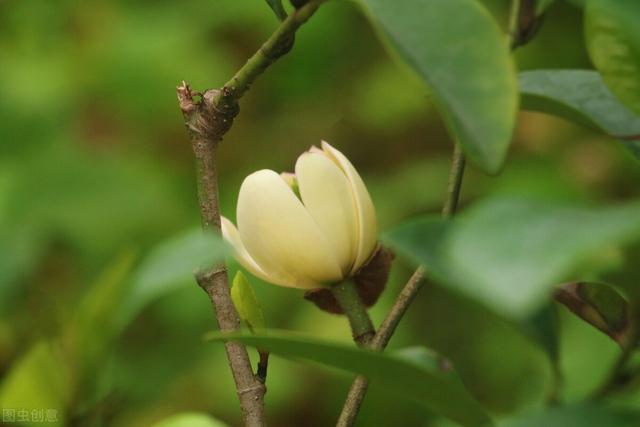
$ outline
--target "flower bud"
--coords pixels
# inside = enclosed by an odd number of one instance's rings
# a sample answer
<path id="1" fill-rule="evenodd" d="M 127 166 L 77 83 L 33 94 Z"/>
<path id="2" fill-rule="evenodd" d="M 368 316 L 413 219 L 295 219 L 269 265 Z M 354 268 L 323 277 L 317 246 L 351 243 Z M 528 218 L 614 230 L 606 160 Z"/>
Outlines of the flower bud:
<path id="1" fill-rule="evenodd" d="M 377 224 L 375 210 L 369 194 L 357 171 L 345 156 L 326 142 L 322 142 L 321 148 L 313 147 L 298 158 L 295 167 L 295 174 L 279 174 L 270 170 L 260 170 L 250 175 L 244 180 L 239 193 L 237 209 L 237 228 L 226 218 L 222 217 L 222 231 L 225 238 L 234 247 L 236 257 L 242 266 L 259 278 L 277 285 L 309 290 L 324 288 L 351 278 L 356 280 L 363 267 L 372 260 L 377 247 Z"/>

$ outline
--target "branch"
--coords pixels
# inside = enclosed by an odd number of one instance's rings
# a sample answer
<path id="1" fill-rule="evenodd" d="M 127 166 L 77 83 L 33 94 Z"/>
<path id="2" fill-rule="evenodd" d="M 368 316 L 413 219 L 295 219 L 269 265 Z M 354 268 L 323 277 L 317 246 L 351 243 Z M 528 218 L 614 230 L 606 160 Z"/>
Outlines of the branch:
<path id="1" fill-rule="evenodd" d="M 196 161 L 198 197 L 203 229 L 220 233 L 220 212 L 218 196 L 217 149 L 224 136 L 230 129 L 239 110 L 238 101 L 246 92 L 254 81 L 274 62 L 292 48 L 295 34 L 298 28 L 314 14 L 323 0 L 313 0 L 296 10 L 284 20 L 272 35 L 233 77 L 221 89 L 210 89 L 203 93 L 192 90 L 186 82 L 177 87 L 177 97 L 191 141 Z M 257 427 L 266 425 L 264 417 L 264 398 L 266 388 L 261 379 L 266 373 L 266 365 L 262 359 L 259 369 L 259 375 L 254 375 L 250 360 L 246 349 L 242 344 L 235 342 L 226 342 L 225 349 L 242 409 L 244 424 L 250 427 Z M 199 285 L 208 295 L 213 307 L 220 330 L 224 332 L 240 330 L 240 319 L 231 299 L 226 268 L 222 263 L 209 270 L 197 272 L 196 279 Z"/>
<path id="2" fill-rule="evenodd" d="M 423 268 L 419 267 L 414 273 L 404 287 L 369 345 L 372 350 L 381 351 L 386 347 L 401 319 L 425 282 Z M 450 218 L 455 214 L 458 205 L 465 164 L 465 159 L 460 147 L 456 143 L 454 150 L 450 171 L 446 198 L 442 212 L 443 218 Z M 368 386 L 367 379 L 363 376 L 358 376 L 353 382 L 346 399 L 341 413 L 337 423 L 337 427 L 348 427 L 353 425 L 364 399 Z"/>

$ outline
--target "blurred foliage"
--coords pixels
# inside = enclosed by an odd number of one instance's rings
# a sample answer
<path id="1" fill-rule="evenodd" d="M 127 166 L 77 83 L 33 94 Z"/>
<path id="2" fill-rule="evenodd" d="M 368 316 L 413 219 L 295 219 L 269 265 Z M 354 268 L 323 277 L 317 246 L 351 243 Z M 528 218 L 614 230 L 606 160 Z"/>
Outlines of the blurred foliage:
<path id="1" fill-rule="evenodd" d="M 200 88 L 220 86 L 274 29 L 278 21 L 264 0 L 230 0 L 140 1 L 0 0 L 0 408 L 56 409 L 60 425 L 115 426 L 182 425 L 165 420 L 175 414 L 198 412 L 202 425 L 218 425 L 201 414 L 208 414 L 229 425 L 239 425 L 239 409 L 222 347 L 202 343 L 203 334 L 215 327 L 209 302 L 190 275 L 202 260 L 193 259 L 190 236 L 199 221 L 192 156 L 175 99 L 174 88 L 183 79 Z M 298 154 L 324 138 L 344 152 L 361 171 L 376 205 L 382 230 L 387 230 L 416 215 L 437 212 L 444 197 L 451 142 L 430 96 L 417 78 L 386 51 L 357 4 L 339 0 L 328 2 L 299 32 L 293 52 L 273 66 L 242 101 L 242 113 L 221 147 L 221 201 L 224 214 L 232 218 L 241 178 L 257 169 L 291 170 Z M 514 416 L 522 411 L 537 412 L 554 388 L 552 363 L 536 341 L 492 312 L 447 288 L 428 285 L 407 315 L 390 347 L 427 346 L 450 359 L 467 388 L 493 414 Z M 462 206 L 489 195 L 535 195 L 571 202 L 607 204 L 640 197 L 638 161 L 612 138 L 548 115 L 521 112 L 503 173 L 490 178 L 471 166 L 465 177 Z M 334 422 L 353 375 L 271 357 L 266 401 L 270 426 L 326 426 Z M 590 395 L 605 378 L 618 352 L 615 342 L 560 307 L 558 311 L 562 401 L 576 402 Z M 591 69 L 582 34 L 582 9 L 559 0 L 550 6 L 537 38 L 515 54 L 521 69 Z M 294 330 L 345 343 L 351 341 L 346 319 L 319 311 L 294 290 L 275 287 L 250 278 L 269 327 Z M 423 407 L 374 385 L 359 416 L 359 426 L 441 426 Z M 629 291 L 638 280 L 637 253 L 621 249 L 604 277 Z M 385 293 L 371 312 L 379 324 L 411 270 L 398 259 Z M 504 29 L 508 8 L 507 0 L 482 0 Z M 632 395 L 620 403 L 638 409 L 640 400 Z M 230 276 L 238 269 L 231 261 Z"/>

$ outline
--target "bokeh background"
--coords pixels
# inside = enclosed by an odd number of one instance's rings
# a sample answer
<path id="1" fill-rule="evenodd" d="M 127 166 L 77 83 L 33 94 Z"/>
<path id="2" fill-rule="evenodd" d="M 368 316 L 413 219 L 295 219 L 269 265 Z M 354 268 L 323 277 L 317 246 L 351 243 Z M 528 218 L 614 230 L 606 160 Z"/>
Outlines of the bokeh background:
<path id="1" fill-rule="evenodd" d="M 240 423 L 238 403 L 221 345 L 204 343 L 201 335 L 216 327 L 207 298 L 187 274 L 173 274 L 143 299 L 131 295 L 146 262 L 199 227 L 192 153 L 176 102 L 174 87 L 184 79 L 199 89 L 219 86 L 255 51 L 278 23 L 262 0 L 92 0 L 0 0 L 0 408 L 57 408 L 58 425 L 97 426 L 147 426 L 181 411 L 204 411 L 233 426 Z M 267 72 L 241 102 L 241 113 L 221 147 L 220 182 L 223 213 L 233 218 L 237 193 L 243 177 L 257 169 L 291 170 L 299 154 L 324 138 L 346 154 L 361 172 L 374 199 L 383 231 L 417 214 L 438 211 L 443 201 L 452 144 L 423 84 L 388 53 L 356 3 L 337 0 L 327 3 L 297 35 L 295 49 Z M 428 286 L 419 296 L 389 347 L 425 345 L 450 357 L 473 393 L 495 414 L 511 414 L 541 405 L 552 388 L 550 364 L 542 351 L 526 337 L 485 310 L 436 286 Z M 638 162 L 615 141 L 554 117 L 522 112 L 506 167 L 500 175 L 491 178 L 470 167 L 464 180 L 462 206 L 494 193 L 533 193 L 602 203 L 640 196 Z M 266 399 L 268 419 L 272 426 L 324 426 L 333 424 L 352 377 L 342 372 L 272 357 Z M 562 398 L 570 402 L 586 397 L 601 381 L 617 352 L 615 343 L 561 309 Z M 516 54 L 520 69 L 591 68 L 582 40 L 582 10 L 559 1 L 550 10 L 537 39 Z M 298 291 L 270 286 L 252 278 L 270 327 L 307 332 L 330 340 L 351 341 L 346 319 L 324 313 L 302 299 Z M 435 422 L 423 408 L 373 387 L 358 418 L 361 426 L 431 426 Z M 387 290 L 371 314 L 378 324 L 411 271 L 411 265 L 397 259 Z M 499 22 L 506 23 L 507 1 L 484 0 Z M 181 269 L 168 261 L 167 271 Z"/>

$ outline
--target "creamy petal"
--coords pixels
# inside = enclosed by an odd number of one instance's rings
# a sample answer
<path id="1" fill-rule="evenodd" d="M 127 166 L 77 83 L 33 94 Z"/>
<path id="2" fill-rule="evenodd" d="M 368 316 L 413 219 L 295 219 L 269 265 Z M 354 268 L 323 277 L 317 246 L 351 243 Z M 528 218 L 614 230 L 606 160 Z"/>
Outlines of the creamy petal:
<path id="1" fill-rule="evenodd" d="M 306 152 L 298 158 L 295 169 L 302 202 L 329 241 L 335 253 L 344 275 L 348 274 L 353 266 L 357 251 L 358 221 L 354 198 L 352 192 L 350 183 L 343 171 L 323 153 L 313 152 Z"/>
<path id="2" fill-rule="evenodd" d="M 324 153 L 340 167 L 347 177 L 351 185 L 358 215 L 358 244 L 355 262 L 350 273 L 357 271 L 369 258 L 376 246 L 377 242 L 377 222 L 375 210 L 373 203 L 364 183 L 356 170 L 349 160 L 339 151 L 325 141 L 322 141 L 322 146 Z"/>
<path id="3" fill-rule="evenodd" d="M 247 251 L 243 243 L 238 230 L 233 223 L 223 216 L 221 219 L 221 226 L 224 239 L 230 243 L 235 251 L 235 258 L 244 268 L 257 277 L 267 282 L 282 286 L 298 288 L 311 289 L 320 287 L 318 284 L 297 278 L 293 276 L 281 274 L 277 272 L 266 270 L 259 265 L 251 256 Z"/>
<path id="4" fill-rule="evenodd" d="M 301 287 L 310 283 L 317 283 L 317 287 L 341 280 L 342 274 L 336 257 L 327 239 L 309 213 L 284 180 L 272 170 L 262 170 L 249 175 L 242 184 L 239 195 L 237 211 L 238 228 L 243 243 L 251 256 L 264 270 L 287 274 L 296 277 L 300 282 L 295 285 Z"/>

